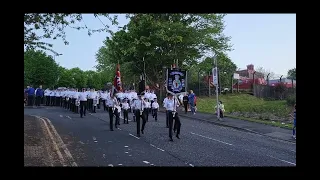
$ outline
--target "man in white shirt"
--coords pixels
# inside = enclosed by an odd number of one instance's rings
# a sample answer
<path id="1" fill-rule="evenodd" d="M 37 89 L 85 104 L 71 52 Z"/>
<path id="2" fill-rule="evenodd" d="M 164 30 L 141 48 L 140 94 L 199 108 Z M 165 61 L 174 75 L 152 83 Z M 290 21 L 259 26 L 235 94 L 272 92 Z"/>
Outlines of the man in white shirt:
<path id="1" fill-rule="evenodd" d="M 157 101 L 157 98 L 155 98 L 152 104 L 152 115 L 154 119 L 155 117 L 155 121 L 157 121 L 157 114 L 159 107 L 159 105 Z"/>
<path id="2" fill-rule="evenodd" d="M 111 97 L 107 99 L 107 105 L 109 109 L 108 108 L 109 113 L 110 125 L 109 123 L 110 127 L 110 130 L 113 131 L 113 116 L 117 117 L 116 118 L 115 123 L 115 128 L 117 128 L 117 126 L 119 123 L 120 119 L 117 106 L 119 106 L 118 102 L 115 96 L 113 94 L 109 96 Z"/>
<path id="3" fill-rule="evenodd" d="M 144 94 L 143 93 L 140 95 L 138 95 L 138 99 L 134 101 L 133 105 L 135 110 L 134 109 L 135 113 L 137 128 L 137 136 L 140 137 L 140 119 L 142 119 L 142 124 L 141 133 L 144 134 L 144 129 L 146 122 L 145 116 L 144 116 L 143 112 L 146 104 L 144 100 L 143 99 Z"/>
<path id="4" fill-rule="evenodd" d="M 80 104 L 79 95 L 78 89 L 75 90 L 77 91 L 75 91 L 73 96 L 75 100 L 74 112 L 77 113 L 79 113 L 79 108 Z"/>
<path id="5" fill-rule="evenodd" d="M 73 89 L 71 95 L 70 93 L 71 102 L 70 106 L 71 104 L 71 112 L 75 112 L 75 106 L 76 108 L 75 102 L 76 98 L 75 95 L 76 89 Z"/>
<path id="6" fill-rule="evenodd" d="M 48 87 L 44 92 L 45 100 L 45 105 L 48 106 L 50 105 L 50 94 L 51 92 Z"/>
<path id="7" fill-rule="evenodd" d="M 179 102 L 173 95 L 168 93 L 168 97 L 167 101 L 166 101 L 164 106 L 166 109 L 168 113 L 169 121 L 169 135 L 170 141 L 173 141 L 172 136 L 173 120 L 175 120 L 174 130 L 177 130 L 176 136 L 179 140 L 180 139 L 179 134 L 180 136 L 180 131 L 181 123 L 178 114 L 176 110 L 177 106 L 179 106 Z"/>
<path id="8" fill-rule="evenodd" d="M 144 112 L 146 121 L 148 122 L 148 118 L 151 108 L 151 106 L 148 98 L 144 98 L 145 104 Z"/>
<path id="9" fill-rule="evenodd" d="M 96 113 L 96 108 L 99 101 L 98 97 L 98 93 L 94 90 L 96 89 L 92 89 L 92 93 L 90 95 L 92 99 L 92 111 L 90 112 L 95 113 Z"/>
<path id="10" fill-rule="evenodd" d="M 129 124 L 128 121 L 128 112 L 129 108 L 130 108 L 128 103 L 128 99 L 124 99 L 122 105 L 124 120 L 124 124 Z"/>
<path id="11" fill-rule="evenodd" d="M 107 109 L 106 103 L 107 95 L 107 91 L 105 91 L 101 93 L 101 98 L 103 106 L 104 111 L 108 110 Z"/>
<path id="12" fill-rule="evenodd" d="M 78 98 L 80 102 L 80 117 L 83 118 L 83 116 L 86 116 L 87 102 L 87 94 L 85 89 L 83 89 L 81 90 L 83 91 L 78 93 Z"/>
<path id="13" fill-rule="evenodd" d="M 167 110 L 166 111 L 166 127 L 169 128 L 169 118 Z M 168 93 L 167 96 L 163 101 L 163 107 L 165 107 L 165 105 L 168 99 Z"/>
<path id="14" fill-rule="evenodd" d="M 55 95 L 56 99 L 55 104 L 55 106 L 60 106 L 61 95 L 59 94 L 61 93 L 59 88 L 58 90 L 57 88 Z"/>
<path id="15" fill-rule="evenodd" d="M 54 106 L 55 102 L 55 91 L 57 90 L 52 90 L 50 93 L 50 106 Z"/>
<path id="16" fill-rule="evenodd" d="M 71 103 L 72 89 L 69 89 L 67 93 L 67 99 L 66 97 L 67 101 L 67 110 L 70 110 L 71 112 Z"/>
<path id="17" fill-rule="evenodd" d="M 88 101 L 87 99 L 88 103 L 88 110 L 89 112 L 93 112 L 93 97 L 94 93 L 93 95 L 94 91 L 93 89 L 90 89 L 90 92 L 88 94 Z"/>

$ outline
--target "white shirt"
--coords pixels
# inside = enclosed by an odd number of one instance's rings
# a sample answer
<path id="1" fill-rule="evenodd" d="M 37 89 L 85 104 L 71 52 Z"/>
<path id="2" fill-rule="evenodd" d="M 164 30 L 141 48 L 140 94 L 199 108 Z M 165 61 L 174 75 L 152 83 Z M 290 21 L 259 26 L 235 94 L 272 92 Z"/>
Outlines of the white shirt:
<path id="1" fill-rule="evenodd" d="M 50 90 L 45 90 L 44 93 L 45 96 L 49 96 L 51 92 Z"/>
<path id="2" fill-rule="evenodd" d="M 164 108 L 166 103 L 168 99 L 168 98 L 166 97 L 163 101 L 163 106 Z"/>
<path id="3" fill-rule="evenodd" d="M 134 101 L 133 105 L 135 109 L 140 110 L 144 110 L 146 103 L 145 101 L 138 99 Z"/>
<path id="4" fill-rule="evenodd" d="M 73 98 L 74 92 L 75 91 L 70 91 L 69 96 L 71 98 Z"/>
<path id="5" fill-rule="evenodd" d="M 169 99 L 168 98 L 164 106 L 166 109 L 166 110 L 175 111 L 176 109 L 175 105 L 177 105 L 177 101 L 175 101 L 175 104 L 173 99 L 169 100 L 171 99 Z"/>
<path id="6" fill-rule="evenodd" d="M 106 102 L 107 106 L 111 107 L 116 106 L 118 105 L 116 97 L 112 98 L 108 98 Z"/>
<path id="7" fill-rule="evenodd" d="M 51 97 L 55 96 L 55 91 L 51 91 L 50 94 Z"/>
<path id="8" fill-rule="evenodd" d="M 73 97 L 74 99 L 78 99 L 79 97 L 79 92 L 74 91 L 76 92 L 73 93 Z"/>
<path id="9" fill-rule="evenodd" d="M 58 97 L 62 96 L 59 94 L 62 92 L 58 91 L 55 93 L 56 98 L 57 97 Z"/>
<path id="10" fill-rule="evenodd" d="M 87 96 L 86 92 L 80 92 L 79 94 L 78 92 L 78 97 L 80 101 L 87 101 Z"/>
<path id="11" fill-rule="evenodd" d="M 152 109 L 158 109 L 159 108 L 159 104 L 157 102 L 153 102 L 152 105 Z"/>
<path id="12" fill-rule="evenodd" d="M 101 93 L 101 99 L 106 100 L 107 98 L 107 93 Z"/>
<path id="13" fill-rule="evenodd" d="M 129 105 L 126 101 L 125 103 L 122 103 L 122 108 L 126 110 L 129 109 Z"/>
<path id="14" fill-rule="evenodd" d="M 149 102 L 145 102 L 145 108 L 151 108 L 151 104 Z"/>

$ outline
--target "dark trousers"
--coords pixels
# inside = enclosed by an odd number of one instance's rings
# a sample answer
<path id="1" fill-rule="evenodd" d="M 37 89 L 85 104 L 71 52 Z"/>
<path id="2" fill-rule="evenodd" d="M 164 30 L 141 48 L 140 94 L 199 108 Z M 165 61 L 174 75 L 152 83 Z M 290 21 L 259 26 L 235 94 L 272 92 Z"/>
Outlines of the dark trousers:
<path id="1" fill-rule="evenodd" d="M 45 96 L 46 101 L 45 102 L 46 106 L 49 106 L 50 104 L 50 96 Z"/>
<path id="2" fill-rule="evenodd" d="M 72 98 L 72 102 L 71 106 L 72 104 L 71 110 L 72 112 L 76 112 L 76 104 L 75 106 L 76 99 L 74 98 Z"/>
<path id="3" fill-rule="evenodd" d="M 166 111 L 166 127 L 169 128 L 169 113 L 170 112 Z"/>
<path id="4" fill-rule="evenodd" d="M 34 96 L 32 95 L 30 96 L 28 96 L 28 106 L 33 106 L 34 102 Z"/>
<path id="5" fill-rule="evenodd" d="M 67 106 L 68 101 L 66 100 L 66 96 L 64 99 L 63 106 L 66 110 Z"/>
<path id="6" fill-rule="evenodd" d="M 61 97 L 56 97 L 55 106 L 60 106 Z"/>
<path id="7" fill-rule="evenodd" d="M 173 115 L 172 111 L 168 111 L 169 121 L 169 137 L 172 138 L 173 121 L 174 119 L 175 121 L 176 136 L 177 135 L 181 134 L 180 133 L 181 124 L 180 119 L 177 112 L 175 113 L 175 117 L 173 117 Z"/>
<path id="8" fill-rule="evenodd" d="M 157 115 L 158 109 L 152 109 L 152 114 L 153 112 L 152 116 L 156 119 L 154 120 L 157 121 Z"/>
<path id="9" fill-rule="evenodd" d="M 89 99 L 87 100 L 88 102 L 88 109 L 91 113 L 92 112 L 93 106 L 93 99 Z"/>
<path id="10" fill-rule="evenodd" d="M 136 122 L 135 109 L 132 109 L 133 118 L 133 122 Z"/>
<path id="11" fill-rule="evenodd" d="M 140 136 L 140 119 L 142 119 L 142 124 L 141 131 L 144 131 L 145 126 L 146 122 L 146 120 L 144 114 L 145 113 L 140 114 L 140 110 L 135 110 L 135 115 L 137 127 L 137 135 Z"/>
<path id="12" fill-rule="evenodd" d="M 188 111 L 188 102 L 183 102 L 184 107 L 185 111 L 186 114 Z"/>
<path id="13" fill-rule="evenodd" d="M 108 110 L 107 109 L 107 107 L 105 103 L 105 100 L 102 100 L 104 111 Z"/>
<path id="14" fill-rule="evenodd" d="M 98 100 L 97 109 L 100 109 L 101 99 Z"/>
<path id="15" fill-rule="evenodd" d="M 128 110 L 123 110 L 124 122 L 124 124 L 128 124 Z"/>
<path id="16" fill-rule="evenodd" d="M 144 112 L 143 110 L 145 117 L 146 121 L 148 121 L 149 114 L 150 110 L 150 108 L 146 108 L 145 110 L 144 108 Z"/>
<path id="17" fill-rule="evenodd" d="M 50 106 L 54 106 L 55 102 L 55 96 L 50 96 Z"/>
<path id="18" fill-rule="evenodd" d="M 109 121 L 110 129 L 111 130 L 113 130 L 113 119 L 114 115 L 116 117 L 115 122 L 115 127 L 116 129 L 119 122 L 119 114 L 117 108 L 115 108 L 113 112 L 112 107 L 109 107 L 108 112 L 109 110 L 109 116 L 110 122 Z"/>
<path id="19" fill-rule="evenodd" d="M 87 105 L 86 107 L 87 104 L 87 101 L 80 101 L 80 117 L 86 116 Z"/>
<path id="20" fill-rule="evenodd" d="M 71 110 L 71 98 L 69 98 L 69 100 L 67 102 L 67 109 L 70 110 Z"/>
<path id="21" fill-rule="evenodd" d="M 151 113 L 153 116 L 153 112 L 154 108 L 153 110 L 152 105 L 154 102 L 152 99 L 150 106 L 151 106 L 150 111 L 151 109 Z"/>
<path id="22" fill-rule="evenodd" d="M 35 104 L 36 106 L 40 106 L 41 100 L 41 96 L 36 96 L 36 100 Z"/>

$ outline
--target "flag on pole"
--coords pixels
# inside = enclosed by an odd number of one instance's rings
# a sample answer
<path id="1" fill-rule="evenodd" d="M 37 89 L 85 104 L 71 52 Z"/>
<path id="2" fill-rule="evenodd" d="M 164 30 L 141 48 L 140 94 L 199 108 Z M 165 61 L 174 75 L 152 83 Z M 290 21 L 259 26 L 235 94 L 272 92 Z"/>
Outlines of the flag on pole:
<path id="1" fill-rule="evenodd" d="M 120 64 L 117 64 L 116 71 L 114 79 L 112 88 L 110 92 L 111 94 L 109 95 L 115 94 L 113 93 L 121 92 L 122 90 L 121 78 L 120 69 Z"/>

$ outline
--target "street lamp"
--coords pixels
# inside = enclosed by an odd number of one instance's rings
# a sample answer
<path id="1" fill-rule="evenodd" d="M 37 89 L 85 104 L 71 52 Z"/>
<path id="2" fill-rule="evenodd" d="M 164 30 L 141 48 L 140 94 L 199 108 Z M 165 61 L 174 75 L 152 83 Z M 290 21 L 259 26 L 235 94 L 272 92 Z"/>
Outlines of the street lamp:
<path id="1" fill-rule="evenodd" d="M 219 90 L 218 92 L 219 86 L 219 79 L 218 81 L 219 76 L 217 64 L 218 64 L 217 61 L 217 55 L 215 52 L 215 55 L 213 57 L 213 67 L 212 71 L 213 81 L 214 86 L 215 84 L 216 90 L 216 95 L 217 111 L 217 119 L 220 120 L 220 114 L 219 105 L 218 107 L 219 103 Z"/>

